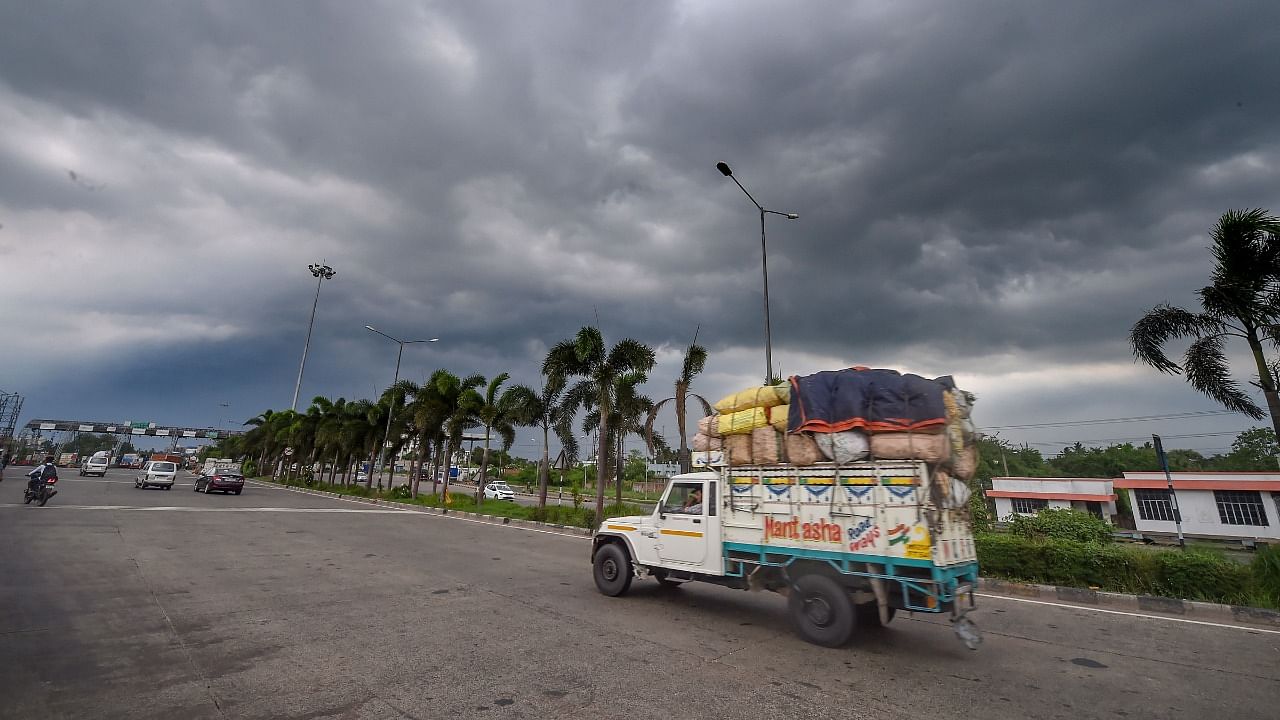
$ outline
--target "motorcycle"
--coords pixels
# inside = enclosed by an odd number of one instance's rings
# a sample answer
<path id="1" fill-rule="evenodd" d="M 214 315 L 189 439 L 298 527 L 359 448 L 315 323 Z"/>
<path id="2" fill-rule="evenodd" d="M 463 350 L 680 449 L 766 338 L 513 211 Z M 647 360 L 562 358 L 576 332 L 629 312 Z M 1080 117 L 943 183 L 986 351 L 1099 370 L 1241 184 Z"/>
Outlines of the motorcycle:
<path id="1" fill-rule="evenodd" d="M 24 489 L 24 504 L 29 504 L 34 500 L 38 501 L 38 506 L 44 506 L 53 496 L 57 494 L 57 490 L 53 488 L 57 481 L 57 477 L 51 477 L 39 484 L 37 488 L 33 490 L 29 482 Z"/>

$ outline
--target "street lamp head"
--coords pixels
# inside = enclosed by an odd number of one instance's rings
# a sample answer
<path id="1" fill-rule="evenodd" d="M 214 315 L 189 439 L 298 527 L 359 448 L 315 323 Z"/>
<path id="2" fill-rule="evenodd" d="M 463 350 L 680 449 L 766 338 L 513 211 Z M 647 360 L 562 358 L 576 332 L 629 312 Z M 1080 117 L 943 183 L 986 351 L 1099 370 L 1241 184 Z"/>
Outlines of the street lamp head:
<path id="1" fill-rule="evenodd" d="M 370 325 L 366 325 L 365 328 L 369 330 L 375 332 L 379 332 L 374 327 Z"/>
<path id="2" fill-rule="evenodd" d="M 789 219 L 794 220 L 799 218 L 799 215 L 795 213 L 787 213 L 786 212 L 785 217 Z"/>
<path id="3" fill-rule="evenodd" d="M 732 177 L 732 172 L 730 168 L 724 161 L 716 163 L 716 167 L 724 176 L 728 177 Z"/>
<path id="4" fill-rule="evenodd" d="M 330 279 L 336 275 L 336 271 L 331 267 L 325 264 L 310 264 L 308 267 L 312 275 L 317 278 Z"/>

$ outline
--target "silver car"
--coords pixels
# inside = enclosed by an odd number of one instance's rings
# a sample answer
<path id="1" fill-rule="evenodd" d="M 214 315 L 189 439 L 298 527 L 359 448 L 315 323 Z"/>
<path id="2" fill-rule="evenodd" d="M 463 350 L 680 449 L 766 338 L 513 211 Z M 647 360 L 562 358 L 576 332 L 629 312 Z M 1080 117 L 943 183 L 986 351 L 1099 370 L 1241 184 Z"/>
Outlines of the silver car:
<path id="1" fill-rule="evenodd" d="M 166 490 L 172 489 L 177 473 L 177 467 L 174 462 L 166 461 L 148 461 L 141 470 L 135 481 L 135 487 L 141 489 L 149 487 L 160 487 Z"/>

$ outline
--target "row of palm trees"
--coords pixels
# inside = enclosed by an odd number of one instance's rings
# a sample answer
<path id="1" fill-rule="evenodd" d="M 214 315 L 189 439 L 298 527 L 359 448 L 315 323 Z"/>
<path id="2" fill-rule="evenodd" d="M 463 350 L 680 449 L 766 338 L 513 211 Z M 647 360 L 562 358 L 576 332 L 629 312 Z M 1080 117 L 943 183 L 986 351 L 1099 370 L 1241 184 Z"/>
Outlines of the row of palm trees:
<path id="1" fill-rule="evenodd" d="M 673 397 L 656 404 L 640 391 L 655 363 L 655 351 L 637 340 L 625 339 L 608 348 L 598 327 L 583 327 L 574 337 L 553 345 L 543 362 L 541 388 L 507 384 L 511 376 L 504 372 L 488 380 L 479 374 L 462 377 L 444 369 L 436 370 L 423 385 L 405 380 L 388 387 L 378 400 L 315 397 L 305 412 L 267 410 L 244 423 L 252 429 L 221 444 L 213 452 L 254 461 L 259 469 L 282 467 L 285 463 L 328 466 L 328 482 L 347 483 L 354 462 L 376 462 L 390 419 L 389 452 L 393 457 L 411 446 L 410 494 L 417 498 L 422 475 L 432 477 L 432 494 L 449 491 L 448 461 L 461 451 L 465 431 L 482 429 L 484 440 L 476 491 L 477 503 L 482 497 L 492 450 L 497 441 L 505 452 L 512 448 L 518 427 L 534 427 L 542 432 L 542 455 L 538 467 L 539 507 L 545 506 L 551 470 L 550 441 L 553 434 L 562 448 L 559 462 L 575 463 L 579 452 L 573 426 L 581 411 L 581 429 L 596 436 L 596 518 L 603 517 L 605 484 L 614 472 L 617 504 L 622 502 L 623 446 L 628 435 L 643 435 L 651 451 L 665 450 L 665 440 L 652 434 L 653 418 L 664 403 L 675 401 L 682 468 L 688 470 L 685 406 L 691 394 L 707 409 L 705 400 L 689 391 L 693 379 L 704 367 L 708 352 L 695 341 L 688 347 Z M 389 484 L 393 486 L 394 462 L 388 462 Z M 365 478 L 366 488 L 372 489 L 373 472 Z"/>

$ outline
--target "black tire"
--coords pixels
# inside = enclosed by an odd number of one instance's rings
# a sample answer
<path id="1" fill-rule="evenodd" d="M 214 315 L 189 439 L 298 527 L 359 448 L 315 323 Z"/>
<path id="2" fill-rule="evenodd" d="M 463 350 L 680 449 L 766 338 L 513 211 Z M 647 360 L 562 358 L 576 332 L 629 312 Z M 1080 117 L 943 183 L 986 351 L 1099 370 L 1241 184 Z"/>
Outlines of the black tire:
<path id="1" fill-rule="evenodd" d="M 880 618 L 879 611 L 877 603 L 872 602 L 859 605 L 856 606 L 857 624 L 861 626 L 874 627 L 884 627 L 889 623 L 881 623 Z M 888 619 L 891 623 L 896 614 L 896 608 L 888 607 Z"/>
<path id="2" fill-rule="evenodd" d="M 243 489 L 238 489 L 234 491 L 234 494 L 238 496 L 241 494 L 242 490 Z"/>
<path id="3" fill-rule="evenodd" d="M 47 489 L 41 493 L 39 499 L 38 506 L 44 507 L 51 496 Z"/>
<path id="4" fill-rule="evenodd" d="M 24 491 L 24 504 L 29 504 L 35 497 L 29 493 Z"/>
<path id="5" fill-rule="evenodd" d="M 164 486 L 164 490 L 171 490 L 173 486 L 174 485 L 171 484 Z"/>
<path id="6" fill-rule="evenodd" d="M 613 597 L 623 595 L 629 589 L 633 574 L 631 568 L 631 564 L 626 551 L 616 543 L 607 543 L 598 549 L 593 564 L 593 574 L 597 588 L 603 594 Z"/>
<path id="7" fill-rule="evenodd" d="M 198 483 L 197 481 L 197 483 L 193 483 L 193 492 L 200 492 L 200 487 Z"/>
<path id="8" fill-rule="evenodd" d="M 855 611 L 847 590 L 826 575 L 808 574 L 800 577 L 794 581 L 788 599 L 788 609 L 795 632 L 806 641 L 820 646 L 836 648 L 846 645 L 852 637 L 856 622 Z"/>

